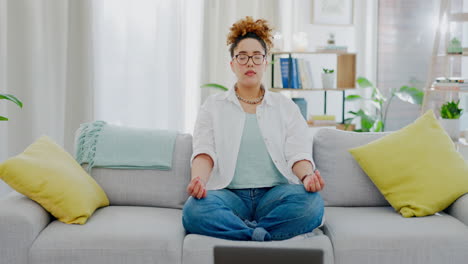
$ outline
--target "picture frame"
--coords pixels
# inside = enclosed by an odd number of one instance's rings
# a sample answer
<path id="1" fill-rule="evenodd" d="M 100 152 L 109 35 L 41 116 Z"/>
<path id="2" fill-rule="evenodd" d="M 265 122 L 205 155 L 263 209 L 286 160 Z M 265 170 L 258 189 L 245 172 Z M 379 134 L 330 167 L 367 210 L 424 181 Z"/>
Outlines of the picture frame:
<path id="1" fill-rule="evenodd" d="M 312 23 L 314 24 L 346 26 L 349 26 L 353 25 L 353 0 L 312 0 Z"/>

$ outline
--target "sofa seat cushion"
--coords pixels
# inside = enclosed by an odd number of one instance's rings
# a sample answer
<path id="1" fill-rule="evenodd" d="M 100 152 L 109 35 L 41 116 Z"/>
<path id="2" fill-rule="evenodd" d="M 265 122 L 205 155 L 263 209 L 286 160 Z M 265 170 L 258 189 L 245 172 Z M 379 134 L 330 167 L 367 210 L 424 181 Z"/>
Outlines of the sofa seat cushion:
<path id="1" fill-rule="evenodd" d="M 33 244 L 30 250 L 30 264 L 56 263 L 79 264 L 99 263 L 120 264 L 129 263 L 133 264 L 144 263 L 181 263 L 182 245 L 185 232 L 181 223 L 181 210 L 160 208 L 142 207 L 111 206 L 97 210 L 85 225 L 67 225 L 55 220 L 46 227 Z"/>
<path id="2" fill-rule="evenodd" d="M 324 226 L 324 233 L 330 237 L 334 249 L 335 263 L 375 263 L 384 264 L 403 263 L 413 264 L 458 263 L 465 263 L 468 258 L 468 227 L 450 215 L 445 214 L 414 218 L 405 218 L 394 211 L 392 207 L 354 207 L 350 208 L 340 207 L 325 207 L 326 222 Z"/>
<path id="3" fill-rule="evenodd" d="M 331 243 L 328 237 L 324 235 L 322 231 L 318 230 L 319 234 L 311 237 L 298 239 L 294 238 L 290 240 L 266 242 L 248 241 L 236 241 L 216 238 L 194 234 L 190 234 L 185 237 L 183 248 L 183 264 L 214 264 L 214 256 L 213 251 L 215 246 L 239 246 L 237 247 L 245 246 L 260 247 L 283 248 L 314 249 L 322 249 L 324 252 L 324 264 L 333 264 L 333 251 Z"/>

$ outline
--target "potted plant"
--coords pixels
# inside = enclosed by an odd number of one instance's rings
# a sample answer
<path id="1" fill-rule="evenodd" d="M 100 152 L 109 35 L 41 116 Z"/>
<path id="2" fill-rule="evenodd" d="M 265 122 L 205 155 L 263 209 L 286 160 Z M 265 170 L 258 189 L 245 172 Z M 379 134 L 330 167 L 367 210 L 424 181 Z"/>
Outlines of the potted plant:
<path id="1" fill-rule="evenodd" d="M 463 109 L 459 108 L 459 100 L 457 101 L 450 101 L 443 104 L 440 109 L 440 118 L 441 116 L 440 122 L 442 126 L 454 141 L 458 141 L 460 134 L 460 124 L 459 120 L 462 113 Z"/>
<path id="2" fill-rule="evenodd" d="M 219 89 L 223 91 L 228 91 L 228 88 L 220 84 L 214 83 L 206 83 L 208 84 L 204 84 L 199 87 L 204 88 L 214 88 Z"/>
<path id="3" fill-rule="evenodd" d="M 344 120 L 345 130 L 355 119 L 360 118 L 361 129 L 355 130 L 357 132 L 381 132 L 385 131 L 385 125 L 390 104 L 393 98 L 396 97 L 405 102 L 421 105 L 425 93 L 415 87 L 403 86 L 398 89 L 392 89 L 390 99 L 385 98 L 380 90 L 376 87 L 367 79 L 363 77 L 359 77 L 356 81 L 360 89 L 372 89 L 371 97 L 365 97 L 358 95 L 350 95 L 345 98 L 346 101 L 364 100 L 370 103 L 373 109 L 370 112 L 364 109 L 360 109 L 356 112 L 352 111 L 347 112 L 353 116 Z"/>
<path id="4" fill-rule="evenodd" d="M 0 94 L 0 100 L 3 99 L 8 100 L 16 104 L 21 108 L 22 108 L 23 104 L 22 103 L 19 99 L 14 96 L 10 94 Z M 6 121 L 9 119 L 5 117 L 3 117 L 5 116 L 0 116 L 0 121 Z"/>
<path id="5" fill-rule="evenodd" d="M 335 73 L 334 69 L 329 69 L 323 68 L 323 71 L 321 76 L 322 78 L 322 86 L 324 89 L 329 88 L 335 88 Z"/>

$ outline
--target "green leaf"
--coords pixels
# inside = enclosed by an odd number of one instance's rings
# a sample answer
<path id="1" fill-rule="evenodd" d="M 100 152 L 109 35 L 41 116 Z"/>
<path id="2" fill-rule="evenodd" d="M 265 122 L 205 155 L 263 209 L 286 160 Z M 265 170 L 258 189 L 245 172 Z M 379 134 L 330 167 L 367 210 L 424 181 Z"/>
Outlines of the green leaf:
<path id="1" fill-rule="evenodd" d="M 374 118 L 373 118 L 367 113 L 361 109 L 357 112 L 349 111 L 348 113 L 355 115 L 356 117 L 352 118 L 360 117 L 361 119 L 361 129 L 359 130 L 354 130 L 357 132 L 369 132 L 369 131 L 372 126 L 374 122 Z"/>
<path id="2" fill-rule="evenodd" d="M 445 119 L 459 119 L 463 111 L 463 109 L 459 108 L 459 101 L 460 103 L 459 99 L 457 102 L 453 101 L 447 102 L 441 106 L 440 113 L 441 117 Z"/>
<path id="3" fill-rule="evenodd" d="M 372 126 L 370 130 L 372 132 L 382 132 L 383 128 L 383 122 L 380 120 L 376 120 Z"/>
<path id="4" fill-rule="evenodd" d="M 372 87 L 372 88 L 374 87 L 372 83 L 367 79 L 363 77 L 358 77 L 357 81 L 356 81 L 361 88 L 365 88 Z"/>
<path id="5" fill-rule="evenodd" d="M 379 112 L 381 109 L 381 104 L 378 102 L 380 101 L 372 100 L 370 102 Z"/>
<path id="6" fill-rule="evenodd" d="M 14 96 L 10 94 L 0 94 L 0 99 L 5 99 L 10 101 L 16 104 L 21 108 L 23 107 L 23 103 L 17 98 Z"/>
<path id="7" fill-rule="evenodd" d="M 394 93 L 400 100 L 413 104 L 422 105 L 423 100 L 424 96 L 424 92 L 414 87 L 402 86 L 399 90 Z"/>
<path id="8" fill-rule="evenodd" d="M 348 113 L 356 116 L 357 117 L 364 117 L 368 116 L 368 113 L 361 109 L 359 109 L 358 112 L 350 111 L 348 111 Z"/>
<path id="9" fill-rule="evenodd" d="M 361 110 L 358 111 L 357 114 L 361 119 L 361 130 L 364 132 L 369 132 L 373 125 L 375 121 L 375 118 L 374 118 L 367 113 L 361 109 Z"/>
<path id="10" fill-rule="evenodd" d="M 361 119 L 361 128 L 362 132 L 370 132 L 370 130 L 373 125 L 373 123 L 368 120 L 364 119 Z"/>
<path id="11" fill-rule="evenodd" d="M 204 84 L 200 87 L 203 88 L 208 88 L 208 87 L 220 89 L 224 91 L 229 91 L 227 90 L 229 89 L 224 86 L 219 84 L 213 83 L 206 83 L 208 84 Z"/>
<path id="12" fill-rule="evenodd" d="M 8 119 L 8 118 L 1 116 L 0 117 L 0 121 L 7 121 Z"/>
<path id="13" fill-rule="evenodd" d="M 382 103 L 386 101 L 387 100 L 383 95 L 378 88 L 374 88 L 373 97 L 377 100 L 381 101 Z"/>
<path id="14" fill-rule="evenodd" d="M 349 95 L 344 99 L 347 101 L 353 101 L 362 99 L 364 98 L 359 95 Z"/>
<path id="15" fill-rule="evenodd" d="M 363 77 L 359 77 L 357 80 L 358 85 L 362 88 L 372 88 L 372 93 L 371 97 L 373 100 L 386 101 L 386 99 L 377 87 L 374 86 L 368 79 Z"/>
<path id="16" fill-rule="evenodd" d="M 362 117 L 362 116 L 366 116 L 369 114 L 367 112 L 361 109 L 359 109 L 357 113 L 356 111 L 356 115 Z"/>

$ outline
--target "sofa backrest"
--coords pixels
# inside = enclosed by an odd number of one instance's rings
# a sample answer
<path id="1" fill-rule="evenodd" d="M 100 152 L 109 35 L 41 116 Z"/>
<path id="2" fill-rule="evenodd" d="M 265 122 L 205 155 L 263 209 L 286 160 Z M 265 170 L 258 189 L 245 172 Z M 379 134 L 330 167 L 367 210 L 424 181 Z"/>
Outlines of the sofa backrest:
<path id="1" fill-rule="evenodd" d="M 182 208 L 188 196 L 186 188 L 190 180 L 190 160 L 192 152 L 192 136 L 189 134 L 178 134 L 176 140 L 173 154 L 172 165 L 172 169 L 168 171 L 152 170 L 133 170 L 121 169 L 95 168 L 91 169 L 91 174 L 108 196 L 111 205 L 150 206 L 172 208 Z"/>
<path id="2" fill-rule="evenodd" d="M 390 133 L 374 133 L 368 132 L 360 133 L 326 128 L 322 128 L 314 135 L 313 142 L 313 158 L 326 184 L 324 189 L 321 193 L 326 206 L 390 206 L 384 197 L 348 151 L 348 149 L 364 145 L 389 134 Z"/>

